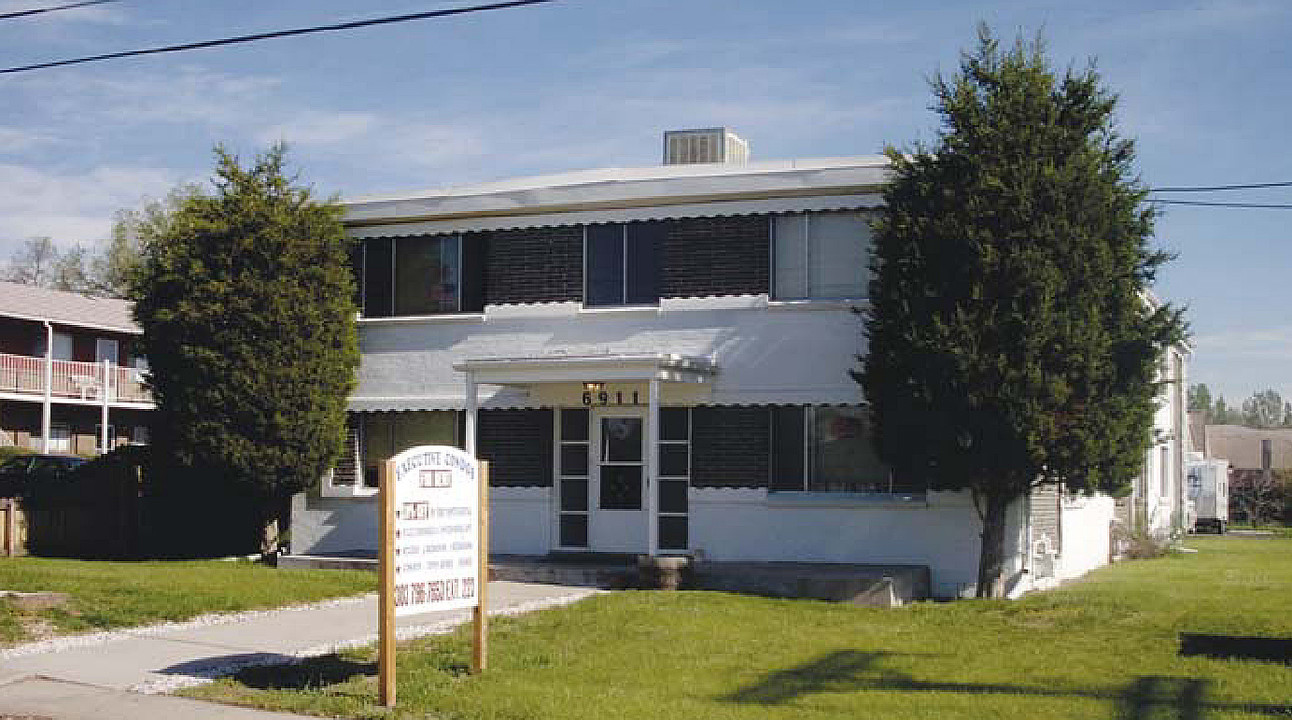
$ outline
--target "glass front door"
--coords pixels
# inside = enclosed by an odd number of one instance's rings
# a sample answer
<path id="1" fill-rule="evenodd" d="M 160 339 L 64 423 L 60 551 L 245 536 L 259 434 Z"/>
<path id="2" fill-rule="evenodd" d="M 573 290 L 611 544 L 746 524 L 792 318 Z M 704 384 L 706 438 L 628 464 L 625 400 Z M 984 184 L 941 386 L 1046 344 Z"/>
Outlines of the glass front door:
<path id="1" fill-rule="evenodd" d="M 592 415 L 592 436 L 589 451 L 592 456 L 592 466 L 589 539 L 590 550 L 602 552 L 646 552 L 648 548 L 648 522 L 645 499 L 648 483 L 646 468 L 646 421 L 644 409 L 614 408 L 594 411 Z"/>

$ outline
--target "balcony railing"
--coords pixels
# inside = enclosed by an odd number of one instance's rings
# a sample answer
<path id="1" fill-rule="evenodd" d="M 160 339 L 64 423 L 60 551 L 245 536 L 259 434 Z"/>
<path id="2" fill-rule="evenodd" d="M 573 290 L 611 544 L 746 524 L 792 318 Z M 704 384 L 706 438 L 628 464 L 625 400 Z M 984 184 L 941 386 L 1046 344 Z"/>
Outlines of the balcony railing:
<path id="1" fill-rule="evenodd" d="M 152 402 L 152 397 L 142 381 L 139 369 L 104 363 L 81 362 L 53 359 L 51 393 L 55 397 L 102 401 L 106 395 L 108 402 Z M 0 392 L 13 392 L 43 395 L 45 391 L 45 358 L 0 353 Z"/>

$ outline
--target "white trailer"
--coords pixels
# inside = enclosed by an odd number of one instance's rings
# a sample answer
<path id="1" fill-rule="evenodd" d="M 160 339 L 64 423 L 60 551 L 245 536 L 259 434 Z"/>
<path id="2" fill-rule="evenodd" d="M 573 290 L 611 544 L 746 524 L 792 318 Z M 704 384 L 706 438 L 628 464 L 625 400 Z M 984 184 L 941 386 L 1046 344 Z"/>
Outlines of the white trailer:
<path id="1" fill-rule="evenodd" d="M 1188 497 L 1194 503 L 1196 511 L 1195 532 L 1207 531 L 1224 534 L 1228 521 L 1229 494 L 1228 479 L 1229 460 L 1205 458 L 1202 453 L 1190 452 L 1185 462 L 1188 487 Z"/>

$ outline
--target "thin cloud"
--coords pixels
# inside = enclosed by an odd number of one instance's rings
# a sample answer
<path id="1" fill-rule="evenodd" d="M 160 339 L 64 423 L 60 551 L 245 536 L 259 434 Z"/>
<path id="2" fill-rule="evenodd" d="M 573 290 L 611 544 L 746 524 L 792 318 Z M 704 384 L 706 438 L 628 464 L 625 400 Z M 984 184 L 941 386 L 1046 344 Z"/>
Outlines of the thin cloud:
<path id="1" fill-rule="evenodd" d="M 1216 358 L 1282 360 L 1292 362 L 1292 326 L 1263 329 L 1232 331 L 1200 335 L 1195 338 L 1197 353 Z"/>
<path id="2" fill-rule="evenodd" d="M 23 152 L 40 146 L 60 142 L 55 136 L 47 133 L 19 128 L 0 126 L 0 153 L 11 155 Z"/>
<path id="3" fill-rule="evenodd" d="M 109 122 L 115 127 L 128 127 L 151 123 L 216 125 L 236 125 L 255 118 L 262 107 L 273 104 L 275 94 L 283 84 L 282 78 L 263 75 L 239 75 L 214 71 L 195 66 L 183 66 L 162 72 L 47 74 L 36 73 L 26 77 L 7 78 L 3 85 L 8 93 L 20 94 L 39 111 L 56 118 L 67 118 L 74 122 L 93 124 Z"/>
<path id="4" fill-rule="evenodd" d="M 270 126 L 257 134 L 257 139 L 263 144 L 284 140 L 294 145 L 312 146 L 317 145 L 327 145 L 348 142 L 369 133 L 378 122 L 377 116 L 371 113 L 338 111 L 334 112 L 311 110 L 283 122 Z"/>
<path id="5" fill-rule="evenodd" d="M 176 183 L 170 171 L 155 168 L 102 166 L 81 174 L 56 174 L 23 165 L 0 164 L 0 186 L 7 190 L 0 194 L 0 239 L 11 241 L 38 236 L 50 236 L 60 243 L 95 242 L 107 236 L 114 211 L 137 205 L 144 196 L 159 196 Z"/>

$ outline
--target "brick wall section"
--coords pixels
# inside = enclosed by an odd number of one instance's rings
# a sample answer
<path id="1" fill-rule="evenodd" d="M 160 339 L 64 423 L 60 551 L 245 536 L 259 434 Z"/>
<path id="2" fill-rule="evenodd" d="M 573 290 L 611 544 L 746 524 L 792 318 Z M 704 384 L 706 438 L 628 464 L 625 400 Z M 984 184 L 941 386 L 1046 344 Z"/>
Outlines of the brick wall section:
<path id="1" fill-rule="evenodd" d="M 770 413 L 767 407 L 696 407 L 692 413 L 692 487 L 766 487 L 769 473 L 770 433 Z"/>
<path id="2" fill-rule="evenodd" d="M 660 297 L 695 297 L 769 293 L 770 237 L 770 221 L 766 215 L 669 220 L 662 250 Z"/>
<path id="3" fill-rule="evenodd" d="M 490 462 L 490 485 L 497 487 L 550 487 L 552 483 L 553 459 L 553 411 L 545 409 L 532 410 L 494 410 L 480 411 L 478 418 L 478 456 Z"/>
<path id="4" fill-rule="evenodd" d="M 464 236 L 464 242 L 485 242 L 484 265 L 484 302 L 488 304 L 581 301 L 583 294 L 583 226 L 558 227 L 497 231 L 486 233 L 470 233 Z"/>

